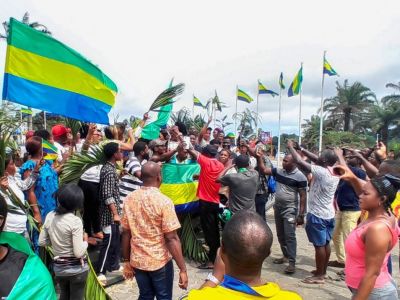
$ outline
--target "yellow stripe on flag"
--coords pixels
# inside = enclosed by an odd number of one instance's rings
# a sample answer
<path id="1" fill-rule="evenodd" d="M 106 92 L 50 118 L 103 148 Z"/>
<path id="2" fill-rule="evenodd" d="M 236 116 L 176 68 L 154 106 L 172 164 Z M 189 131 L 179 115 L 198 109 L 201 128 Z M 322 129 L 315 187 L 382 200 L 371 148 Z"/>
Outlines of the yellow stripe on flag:
<path id="1" fill-rule="evenodd" d="M 173 201 L 174 205 L 177 205 L 189 203 L 197 200 L 197 195 L 196 197 L 198 182 L 192 182 L 190 183 L 168 184 L 163 183 L 160 187 L 160 191 L 165 195 L 169 197 Z"/>

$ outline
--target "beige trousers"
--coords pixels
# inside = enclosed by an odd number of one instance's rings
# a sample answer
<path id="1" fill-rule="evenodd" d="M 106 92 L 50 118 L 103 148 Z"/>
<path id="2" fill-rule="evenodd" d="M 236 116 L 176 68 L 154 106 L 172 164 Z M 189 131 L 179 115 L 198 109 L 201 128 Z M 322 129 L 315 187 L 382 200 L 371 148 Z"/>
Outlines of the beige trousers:
<path id="1" fill-rule="evenodd" d="M 360 216 L 361 212 L 359 211 L 337 211 L 335 219 L 335 227 L 333 237 L 333 241 L 338 262 L 341 263 L 345 263 L 345 252 L 344 243 L 350 233 L 357 225 L 357 221 Z"/>

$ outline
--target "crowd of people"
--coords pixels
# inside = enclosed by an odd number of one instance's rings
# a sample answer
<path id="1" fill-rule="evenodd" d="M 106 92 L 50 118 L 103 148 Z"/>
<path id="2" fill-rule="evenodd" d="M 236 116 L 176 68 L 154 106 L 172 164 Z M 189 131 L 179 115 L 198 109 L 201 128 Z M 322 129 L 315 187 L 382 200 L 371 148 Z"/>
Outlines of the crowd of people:
<path id="1" fill-rule="evenodd" d="M 210 128 L 211 118 L 199 132 L 178 122 L 171 126 L 160 130 L 159 138 L 149 141 L 140 138 L 140 132 L 149 116 L 144 115 L 142 123 L 135 131 L 120 123 L 100 129 L 93 124 L 84 125 L 77 136 L 73 136 L 70 129 L 63 125 L 55 125 L 50 132 L 45 129 L 27 132 L 24 156 L 9 150 L 5 163 L 5 175 L 0 182 L 0 297 L 12 299 L 30 258 L 51 246 L 52 257 L 50 268 L 59 288 L 60 299 L 83 299 L 89 270 L 87 252 L 89 246 L 98 246 L 99 256 L 93 264 L 100 283 L 107 284 L 107 272 L 122 271 L 126 279 L 135 279 L 139 289 L 139 299 L 172 299 L 174 271 L 173 259 L 179 270 L 179 287 L 187 290 L 189 278 L 179 236 L 181 225 L 172 200 L 161 193 L 159 188 L 163 181 L 161 174 L 163 164 L 199 164 L 201 172 L 193 177 L 197 182 L 198 213 L 207 251 L 207 261 L 196 267 L 210 270 L 203 285 L 187 293 L 182 299 L 302 299 L 295 291 L 283 291 L 277 283 L 266 282 L 261 277 L 262 265 L 271 252 L 273 234 L 266 221 L 266 207 L 272 199 L 276 232 L 282 256 L 273 260 L 273 264 L 286 264 L 282 272 L 289 275 L 296 272 L 297 247 L 296 230 L 305 224 L 307 236 L 315 251 L 315 271 L 301 281 L 307 284 L 325 284 L 328 267 L 345 268 L 337 274 L 343 277 L 353 299 L 398 299 L 397 286 L 392 277 L 391 253 L 397 244 L 399 233 L 396 212 L 392 210 L 400 184 L 400 161 L 388 156 L 385 145 L 380 142 L 372 149 L 328 148 L 316 155 L 289 139 L 281 166 L 274 166 L 269 158 L 267 146 L 256 138 L 249 140 L 218 128 Z M 100 143 L 106 162 L 86 169 L 77 183 L 59 185 L 59 176 L 73 153 L 90 153 Z M 42 143 L 45 139 L 57 148 L 57 159 L 50 160 L 43 156 Z M 35 282 L 48 282 L 51 277 L 45 267 L 36 262 L 40 271 Z M 32 226 L 26 211 L 15 203 L 16 198 L 30 207 L 36 225 Z M 228 210 L 232 219 L 221 222 L 221 212 Z M 335 247 L 336 260 L 331 260 L 331 239 Z M 48 289 L 46 299 L 55 299 L 56 292 Z M 23 252 L 18 244 L 29 243 Z"/>

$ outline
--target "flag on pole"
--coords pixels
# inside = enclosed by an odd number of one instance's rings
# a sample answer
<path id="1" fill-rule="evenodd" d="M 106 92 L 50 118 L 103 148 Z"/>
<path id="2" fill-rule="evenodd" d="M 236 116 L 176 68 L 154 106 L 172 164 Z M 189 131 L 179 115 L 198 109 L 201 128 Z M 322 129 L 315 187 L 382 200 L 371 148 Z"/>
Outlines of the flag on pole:
<path id="1" fill-rule="evenodd" d="M 29 115 L 32 115 L 33 113 L 31 109 L 27 108 L 21 108 L 20 111 L 21 112 L 23 117 L 25 117 Z"/>
<path id="2" fill-rule="evenodd" d="M 302 73 L 302 67 L 301 67 L 294 79 L 289 88 L 288 93 L 288 97 L 291 97 L 295 95 L 298 95 L 301 89 L 302 82 L 303 78 Z"/>
<path id="3" fill-rule="evenodd" d="M 193 102 L 194 106 L 198 106 L 204 108 L 204 106 L 201 102 L 197 97 L 193 96 Z"/>
<path id="4" fill-rule="evenodd" d="M 148 140 L 153 140 L 158 138 L 160 133 L 160 129 L 166 126 L 169 120 L 173 107 L 173 102 L 171 101 L 172 102 L 168 104 L 159 108 L 157 118 L 155 121 L 148 124 L 144 126 L 143 131 L 142 129 L 141 137 Z M 169 84 L 170 89 L 173 85 L 173 82 L 174 78 L 172 78 Z"/>
<path id="5" fill-rule="evenodd" d="M 42 139 L 43 158 L 46 160 L 56 160 L 58 156 L 57 149 L 55 146 L 48 141 L 44 139 Z"/>
<path id="6" fill-rule="evenodd" d="M 9 24 L 9 30 L 3 89 L 3 99 L 31 107 L 59 114 L 68 117 L 84 121 L 105 124 L 109 124 L 108 113 L 114 105 L 118 86 L 95 65 L 74 50 L 48 35 L 32 28 L 12 18 Z"/>
<path id="7" fill-rule="evenodd" d="M 279 85 L 282 90 L 286 89 L 285 88 L 285 86 L 283 82 L 283 73 L 281 72 L 279 79 Z"/>
<path id="8" fill-rule="evenodd" d="M 251 103 L 253 100 L 254 99 L 247 94 L 247 93 L 242 90 L 238 88 L 237 91 L 237 99 L 241 101 L 248 102 L 246 103 Z"/>
<path id="9" fill-rule="evenodd" d="M 193 180 L 193 175 L 200 173 L 200 165 L 196 163 L 186 164 L 177 164 L 165 163 L 162 167 L 162 183 L 160 187 L 160 191 L 171 199 L 175 206 L 176 213 L 184 213 L 195 212 L 197 209 L 199 204 L 197 195 L 198 182 Z"/>
<path id="10" fill-rule="evenodd" d="M 339 76 L 337 72 L 336 72 L 325 58 L 324 57 L 323 73 L 328 75 L 331 76 Z"/>
<path id="11" fill-rule="evenodd" d="M 261 94 L 269 94 L 273 96 L 274 98 L 274 96 L 278 96 L 279 94 L 273 91 L 268 89 L 259 81 L 258 82 L 258 93 Z"/>

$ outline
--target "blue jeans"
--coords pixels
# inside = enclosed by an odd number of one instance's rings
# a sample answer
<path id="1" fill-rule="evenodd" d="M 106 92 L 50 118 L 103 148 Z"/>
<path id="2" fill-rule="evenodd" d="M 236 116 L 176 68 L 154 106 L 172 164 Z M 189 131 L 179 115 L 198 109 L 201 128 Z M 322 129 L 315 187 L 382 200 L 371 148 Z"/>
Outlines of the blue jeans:
<path id="1" fill-rule="evenodd" d="M 170 260 L 165 266 L 158 270 L 154 271 L 145 271 L 138 269 L 134 269 L 135 273 L 135 277 L 139 288 L 139 300 L 153 300 L 155 296 L 157 300 L 172 300 L 172 290 L 174 273 L 172 260 Z"/>
<path id="2" fill-rule="evenodd" d="M 374 288 L 371 292 L 368 297 L 368 300 L 398 300 L 397 285 L 396 283 L 393 279 L 383 287 L 381 288 Z M 358 290 L 350 287 L 349 288 L 353 295 L 356 294 L 357 291 Z"/>

